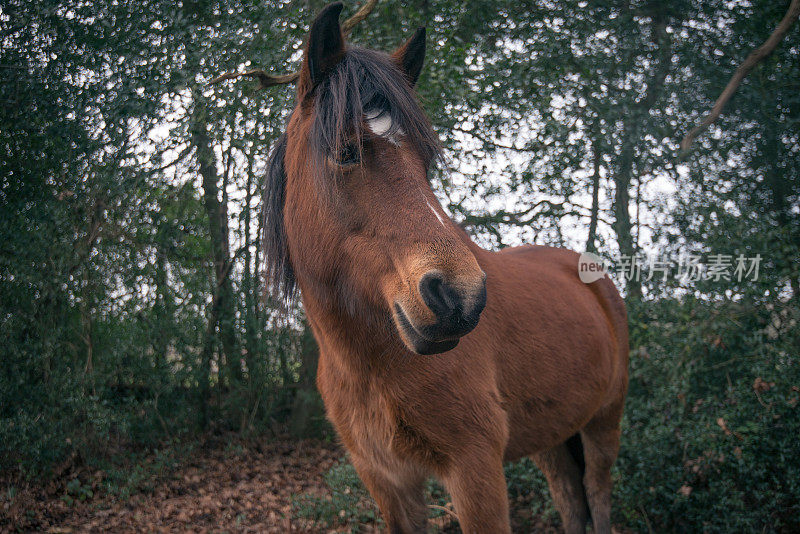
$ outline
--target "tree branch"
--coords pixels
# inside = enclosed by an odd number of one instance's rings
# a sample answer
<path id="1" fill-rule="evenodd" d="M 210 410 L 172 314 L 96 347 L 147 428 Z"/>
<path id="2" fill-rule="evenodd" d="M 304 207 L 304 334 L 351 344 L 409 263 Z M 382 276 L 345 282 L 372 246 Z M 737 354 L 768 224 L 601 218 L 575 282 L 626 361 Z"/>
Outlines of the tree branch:
<path id="1" fill-rule="evenodd" d="M 245 72 L 230 72 L 224 73 L 214 78 L 208 82 L 209 86 L 223 81 L 245 77 L 249 77 L 255 79 L 259 82 L 259 89 L 262 90 L 277 85 L 294 83 L 299 77 L 299 70 L 294 72 L 275 76 L 267 74 L 263 69 L 253 69 Z M 346 20 L 341 26 L 344 36 L 348 37 L 355 26 L 364 20 L 373 10 L 378 0 L 367 0 L 358 10 L 355 14 Z"/>
<path id="2" fill-rule="evenodd" d="M 356 13 L 345 21 L 342 25 L 342 31 L 345 37 L 348 37 L 356 25 L 363 21 L 373 10 L 378 0 L 367 0 Z"/>
<path id="3" fill-rule="evenodd" d="M 521 152 L 536 152 L 537 148 L 519 147 L 511 145 L 506 145 L 490 139 L 480 134 L 476 128 L 469 130 L 463 128 L 459 126 L 454 126 L 453 130 L 465 133 L 477 139 L 485 144 L 496 148 Z"/>
<path id="4" fill-rule="evenodd" d="M 268 75 L 263 69 L 254 69 L 243 72 L 228 72 L 218 76 L 209 81 L 208 84 L 211 85 L 228 80 L 243 77 L 249 77 L 255 79 L 259 82 L 259 89 L 265 89 L 275 85 L 288 84 L 293 83 L 299 78 L 299 71 L 277 76 Z"/>
<path id="5" fill-rule="evenodd" d="M 786 14 L 770 36 L 761 46 L 749 54 L 742 64 L 737 68 L 727 85 L 716 101 L 711 110 L 702 122 L 693 128 L 683 139 L 680 144 L 681 154 L 685 156 L 688 152 L 695 138 L 703 132 L 718 119 L 724 107 L 737 90 L 739 86 L 752 69 L 771 54 L 800 15 L 800 0 L 792 0 Z"/>

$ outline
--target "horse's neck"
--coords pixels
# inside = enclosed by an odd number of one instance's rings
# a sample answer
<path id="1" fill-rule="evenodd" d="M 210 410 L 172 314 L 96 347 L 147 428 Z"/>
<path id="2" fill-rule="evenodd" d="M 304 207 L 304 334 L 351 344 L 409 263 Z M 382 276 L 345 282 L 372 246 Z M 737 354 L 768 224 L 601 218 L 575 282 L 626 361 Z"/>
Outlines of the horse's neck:
<path id="1" fill-rule="evenodd" d="M 377 371 L 400 350 L 400 342 L 396 335 L 388 312 L 367 307 L 355 307 L 337 298 L 333 292 L 327 293 L 317 288 L 310 290 L 303 288 L 302 292 L 306 313 L 314 326 L 320 347 L 322 357 L 335 360 L 337 366 L 354 374 L 372 374 Z"/>

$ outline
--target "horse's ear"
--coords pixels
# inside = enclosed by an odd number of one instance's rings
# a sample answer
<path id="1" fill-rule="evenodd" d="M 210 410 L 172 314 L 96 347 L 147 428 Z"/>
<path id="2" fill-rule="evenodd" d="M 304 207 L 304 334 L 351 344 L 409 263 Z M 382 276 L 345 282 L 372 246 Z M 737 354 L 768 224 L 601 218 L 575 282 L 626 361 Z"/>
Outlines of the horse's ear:
<path id="1" fill-rule="evenodd" d="M 302 92 L 309 91 L 323 80 L 330 70 L 338 64 L 344 56 L 345 50 L 344 40 L 339 22 L 339 16 L 344 6 L 340 1 L 328 5 L 321 11 L 313 23 L 309 34 L 299 81 L 298 90 Z"/>
<path id="2" fill-rule="evenodd" d="M 392 57 L 398 62 L 402 70 L 406 74 L 411 85 L 414 86 L 419 78 L 423 64 L 425 52 L 426 31 L 424 27 L 420 27 L 406 43 L 393 53 Z"/>

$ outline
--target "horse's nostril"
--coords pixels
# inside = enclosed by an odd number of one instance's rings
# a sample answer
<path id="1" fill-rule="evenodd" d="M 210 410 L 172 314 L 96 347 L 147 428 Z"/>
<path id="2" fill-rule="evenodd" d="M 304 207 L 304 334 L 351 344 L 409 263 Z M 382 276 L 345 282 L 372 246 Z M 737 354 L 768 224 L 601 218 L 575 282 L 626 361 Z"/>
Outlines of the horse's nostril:
<path id="1" fill-rule="evenodd" d="M 448 285 L 439 271 L 428 271 L 421 279 L 419 283 L 419 291 L 422 298 L 426 305 L 439 317 L 447 316 L 459 306 L 459 298 L 456 292 Z"/>

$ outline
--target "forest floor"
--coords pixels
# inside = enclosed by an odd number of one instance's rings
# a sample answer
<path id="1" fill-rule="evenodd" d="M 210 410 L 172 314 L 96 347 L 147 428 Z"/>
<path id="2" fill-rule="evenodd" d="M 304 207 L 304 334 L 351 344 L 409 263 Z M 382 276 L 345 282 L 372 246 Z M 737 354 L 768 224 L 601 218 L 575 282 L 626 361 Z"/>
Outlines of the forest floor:
<path id="1" fill-rule="evenodd" d="M 146 477 L 138 482 L 131 492 L 109 491 L 109 475 L 102 471 L 93 471 L 74 460 L 62 466 L 50 481 L 42 485 L 22 484 L 0 479 L 0 532 L 32 531 L 59 534 L 87 532 L 220 532 L 310 533 L 350 532 L 352 525 L 339 528 L 321 527 L 295 517 L 294 504 L 298 495 L 313 495 L 326 499 L 330 492 L 322 476 L 345 455 L 335 444 L 313 441 L 282 441 L 265 444 L 205 447 L 195 449 L 175 467 L 161 470 L 145 469 Z M 451 517 L 446 514 L 433 521 L 439 532 L 459 532 Z M 380 531 L 375 521 L 358 524 L 357 531 L 367 533 Z M 556 532 L 554 526 L 534 520 L 536 532 Z"/>
<path id="2" fill-rule="evenodd" d="M 176 468 L 165 474 L 152 474 L 149 483 L 141 484 L 133 494 L 122 496 L 103 490 L 106 473 L 99 471 L 91 473 L 76 465 L 67 466 L 45 485 L 24 487 L 17 490 L 11 499 L 6 491 L 0 499 L 0 532 L 35 531 L 52 533 L 105 532 L 260 532 L 277 533 L 318 531 L 292 518 L 292 497 L 301 494 L 324 494 L 326 490 L 322 475 L 344 455 L 335 445 L 310 441 L 278 442 L 252 447 L 197 449 Z"/>

